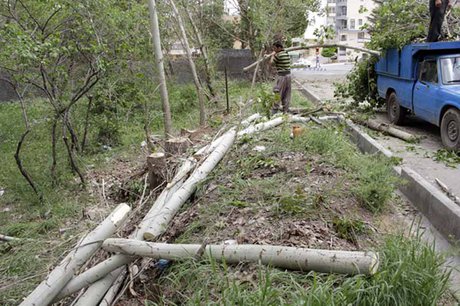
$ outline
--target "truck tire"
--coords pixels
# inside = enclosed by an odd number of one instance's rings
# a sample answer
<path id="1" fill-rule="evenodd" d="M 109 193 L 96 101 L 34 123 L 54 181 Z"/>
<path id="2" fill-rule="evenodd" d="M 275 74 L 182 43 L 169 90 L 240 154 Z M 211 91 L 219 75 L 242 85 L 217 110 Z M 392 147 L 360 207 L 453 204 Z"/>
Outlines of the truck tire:
<path id="1" fill-rule="evenodd" d="M 460 111 L 455 108 L 450 108 L 444 113 L 441 123 L 441 137 L 443 145 L 449 150 L 460 152 Z"/>
<path id="2" fill-rule="evenodd" d="M 396 94 L 393 92 L 387 97 L 387 115 L 390 122 L 391 123 L 397 125 L 401 125 L 403 122 L 406 114 L 406 110 L 402 107 L 400 105 L 397 98 Z"/>

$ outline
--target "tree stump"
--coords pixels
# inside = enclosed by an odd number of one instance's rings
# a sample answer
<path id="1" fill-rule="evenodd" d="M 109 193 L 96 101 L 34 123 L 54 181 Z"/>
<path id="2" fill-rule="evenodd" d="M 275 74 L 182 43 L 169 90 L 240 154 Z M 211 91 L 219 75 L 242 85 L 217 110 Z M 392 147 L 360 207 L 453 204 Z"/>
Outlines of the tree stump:
<path id="1" fill-rule="evenodd" d="M 168 155 L 172 156 L 175 155 L 179 155 L 185 153 L 190 146 L 190 140 L 187 138 L 182 137 L 178 138 L 173 138 L 165 141 L 165 151 Z"/>
<path id="2" fill-rule="evenodd" d="M 154 153 L 147 157 L 148 177 L 148 181 L 150 189 L 152 190 L 162 184 L 166 179 L 167 170 L 166 159 L 165 153 Z"/>

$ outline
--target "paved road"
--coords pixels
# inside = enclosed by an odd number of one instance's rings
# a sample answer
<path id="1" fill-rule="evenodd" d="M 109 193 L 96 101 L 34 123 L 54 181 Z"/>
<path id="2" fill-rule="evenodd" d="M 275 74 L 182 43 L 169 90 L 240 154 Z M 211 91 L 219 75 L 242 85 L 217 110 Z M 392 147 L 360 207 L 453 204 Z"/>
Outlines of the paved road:
<path id="1" fill-rule="evenodd" d="M 354 66 L 351 64 L 338 63 L 336 64 L 324 64 L 320 70 L 304 68 L 305 69 L 293 69 L 292 73 L 295 79 L 301 82 L 303 86 L 307 88 L 311 92 L 317 96 L 324 100 L 330 100 L 334 98 L 334 88 L 333 84 L 337 82 L 341 82 L 345 80 L 348 73 Z"/>
<path id="2" fill-rule="evenodd" d="M 409 166 L 423 176 L 434 185 L 438 187 L 434 180 L 437 178 L 447 185 L 456 195 L 460 197 L 460 165 L 455 168 L 447 167 L 444 163 L 433 160 L 433 157 L 438 150 L 442 149 L 442 145 L 438 128 L 430 124 L 415 118 L 408 118 L 404 126 L 400 128 L 406 131 L 422 137 L 420 143 L 416 144 L 409 144 L 401 140 L 392 137 L 380 135 L 372 132 L 372 136 L 378 140 L 384 147 L 388 148 L 398 156 L 403 158 L 403 163 Z M 338 81 L 345 80 L 347 74 L 351 69 L 353 65 L 337 64 L 332 65 L 324 65 L 325 71 L 316 71 L 302 70 L 293 72 L 294 78 L 298 80 L 306 88 L 322 100 L 329 100 L 333 98 L 334 87 L 333 83 Z M 386 114 L 377 114 L 377 119 L 387 123 Z"/>

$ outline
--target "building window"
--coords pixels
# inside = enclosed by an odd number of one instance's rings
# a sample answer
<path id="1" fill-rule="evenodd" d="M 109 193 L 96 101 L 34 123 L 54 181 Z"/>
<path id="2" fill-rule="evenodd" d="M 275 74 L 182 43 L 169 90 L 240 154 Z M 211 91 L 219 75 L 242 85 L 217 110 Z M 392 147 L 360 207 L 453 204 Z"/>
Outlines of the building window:
<path id="1" fill-rule="evenodd" d="M 358 35 L 358 40 L 364 40 L 365 38 L 365 32 L 359 32 Z"/>
<path id="2" fill-rule="evenodd" d="M 350 29 L 354 30 L 355 28 L 355 19 L 350 19 Z"/>
<path id="3" fill-rule="evenodd" d="M 346 41 L 347 40 L 347 36 L 345 35 L 341 35 L 340 40 L 342 41 Z"/>
<path id="4" fill-rule="evenodd" d="M 358 20 L 358 25 L 361 26 L 363 25 L 363 20 L 361 19 Z"/>

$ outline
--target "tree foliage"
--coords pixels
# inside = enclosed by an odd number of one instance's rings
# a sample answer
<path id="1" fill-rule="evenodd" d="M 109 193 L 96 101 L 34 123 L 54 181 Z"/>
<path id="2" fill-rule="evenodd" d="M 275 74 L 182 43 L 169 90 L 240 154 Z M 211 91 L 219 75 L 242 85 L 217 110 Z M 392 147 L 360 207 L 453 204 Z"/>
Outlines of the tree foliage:
<path id="1" fill-rule="evenodd" d="M 420 0 L 374 0 L 378 5 L 372 13 L 371 19 L 371 23 L 368 27 L 371 34 L 371 40 L 368 46 L 370 49 L 383 50 L 390 48 L 400 48 L 408 43 L 418 40 L 425 40 L 428 29 L 428 25 L 430 20 L 428 6 L 428 1 Z"/>
<path id="2" fill-rule="evenodd" d="M 274 3 L 269 1 L 259 0 L 238 0 L 238 8 L 241 19 L 238 24 L 238 34 L 243 42 L 243 46 L 247 46 L 255 51 L 263 48 L 267 42 L 274 39 L 278 40 L 289 41 L 294 37 L 302 35 L 308 25 L 307 16 L 307 11 L 317 11 L 320 3 L 316 0 L 309 0 L 305 1 L 299 0 L 286 0 L 284 1 L 278 0 Z"/>

